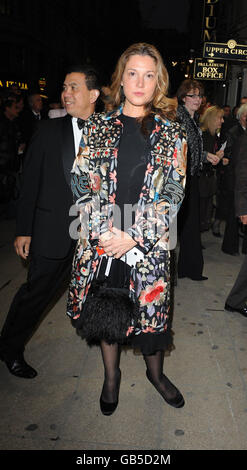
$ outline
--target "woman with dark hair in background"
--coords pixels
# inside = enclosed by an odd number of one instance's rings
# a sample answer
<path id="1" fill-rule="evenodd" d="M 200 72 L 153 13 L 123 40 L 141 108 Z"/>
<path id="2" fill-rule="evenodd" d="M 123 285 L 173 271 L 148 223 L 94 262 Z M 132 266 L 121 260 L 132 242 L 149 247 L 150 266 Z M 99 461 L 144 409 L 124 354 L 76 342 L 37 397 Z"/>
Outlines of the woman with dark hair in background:
<path id="1" fill-rule="evenodd" d="M 114 73 L 108 99 L 109 113 L 97 115 L 85 127 L 80 152 L 74 164 L 73 188 L 81 211 L 85 210 L 88 215 L 88 229 L 85 234 L 85 218 L 81 217 L 83 231 L 76 250 L 68 303 L 68 315 L 81 323 L 80 328 L 88 342 L 95 341 L 100 343 L 105 372 L 105 378 L 100 399 L 101 412 L 105 415 L 111 415 L 117 408 L 121 374 L 119 367 L 120 357 L 120 344 L 109 336 L 109 326 L 104 335 L 95 331 L 95 337 L 89 338 L 87 331 L 90 319 L 84 320 L 83 308 L 103 255 L 106 258 L 107 266 L 111 263 L 107 284 L 112 287 L 121 287 L 121 279 L 127 275 L 128 294 L 140 313 L 135 327 L 131 322 L 125 336 L 132 333 L 129 340 L 134 347 L 142 350 L 147 369 L 147 377 L 168 404 L 175 407 L 183 406 L 184 400 L 180 392 L 163 373 L 164 351 L 171 342 L 171 334 L 168 324 L 170 301 L 169 212 L 172 204 L 178 210 L 183 199 L 186 167 L 186 148 L 183 130 L 174 120 L 176 116 L 176 101 L 166 97 L 168 88 L 168 74 L 158 50 L 152 45 L 141 43 L 130 46 L 121 56 Z M 129 268 L 123 260 L 132 252 L 132 248 L 141 258 Z M 130 218 L 126 221 L 126 209 L 136 207 L 133 224 Z M 101 326 L 106 322 L 103 310 L 102 317 L 91 321 Z M 115 220 L 116 206 L 122 210 L 120 220 Z"/>
<path id="2" fill-rule="evenodd" d="M 203 93 L 203 89 L 201 84 L 197 81 L 190 79 L 186 79 L 180 86 L 177 92 L 178 106 L 177 116 L 180 122 L 186 130 L 188 147 L 187 162 L 186 185 L 185 197 L 178 217 L 178 224 L 180 247 L 178 261 L 178 278 L 188 277 L 193 280 L 204 280 L 208 278 L 203 275 L 203 259 L 200 229 L 200 211 L 199 178 L 203 163 L 209 160 L 212 164 L 216 164 L 220 161 L 217 156 L 203 150 L 203 145 L 201 131 L 199 127 L 196 113 L 200 109 Z"/>

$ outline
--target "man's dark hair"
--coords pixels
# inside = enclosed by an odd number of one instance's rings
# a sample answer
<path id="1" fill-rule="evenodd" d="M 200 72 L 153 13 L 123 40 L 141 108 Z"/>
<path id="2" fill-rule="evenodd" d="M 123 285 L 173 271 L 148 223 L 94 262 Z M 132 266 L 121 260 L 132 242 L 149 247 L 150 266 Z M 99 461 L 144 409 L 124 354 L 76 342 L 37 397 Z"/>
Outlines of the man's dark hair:
<path id="1" fill-rule="evenodd" d="M 86 79 L 85 79 L 88 90 L 96 89 L 100 91 L 101 91 L 101 84 L 100 82 L 98 73 L 94 67 L 89 65 L 72 65 L 66 69 L 66 71 L 65 75 L 72 73 L 81 73 L 85 75 Z"/>
<path id="2" fill-rule="evenodd" d="M 6 91 L 6 92 L 2 94 L 1 99 L 1 108 L 4 112 L 5 111 L 7 107 L 11 107 L 13 103 L 17 101 L 17 97 L 15 93 Z"/>

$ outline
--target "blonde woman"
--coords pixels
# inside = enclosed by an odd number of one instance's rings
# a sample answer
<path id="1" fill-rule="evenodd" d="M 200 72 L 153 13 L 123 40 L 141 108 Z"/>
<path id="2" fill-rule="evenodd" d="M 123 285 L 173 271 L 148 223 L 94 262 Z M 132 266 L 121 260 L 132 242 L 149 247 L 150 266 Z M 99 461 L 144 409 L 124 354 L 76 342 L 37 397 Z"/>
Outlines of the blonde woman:
<path id="1" fill-rule="evenodd" d="M 200 225 L 202 231 L 207 230 L 211 227 L 213 215 L 213 198 L 217 192 L 217 178 L 216 171 L 210 162 L 206 162 L 203 166 L 199 181 L 200 201 Z M 222 125 L 224 121 L 223 117 L 224 113 L 223 109 L 218 106 L 210 106 L 201 117 L 200 122 L 200 126 L 202 131 L 203 145 L 203 150 L 216 155 L 221 160 L 224 156 L 224 151 L 220 149 L 220 140 L 218 136 Z M 217 235 L 217 225 L 219 231 L 218 215 L 216 212 L 215 217 L 216 220 L 212 231 Z"/>
<path id="2" fill-rule="evenodd" d="M 172 205 L 178 210 L 183 199 L 186 167 L 186 144 L 182 130 L 174 120 L 176 113 L 176 101 L 166 98 L 169 80 L 167 71 L 160 55 L 154 46 L 143 43 L 131 45 L 121 56 L 113 75 L 107 102 L 111 112 L 93 116 L 90 123 L 85 125 L 80 151 L 73 168 L 72 185 L 80 209 L 89 214 L 88 234 L 82 219 L 82 233 L 76 250 L 68 301 L 68 315 L 81 324 L 80 328 L 88 342 L 99 342 L 104 365 L 105 377 L 100 400 L 100 407 L 103 415 L 111 415 L 117 407 L 121 375 L 119 367 L 120 357 L 120 345 L 106 333 L 95 332 L 95 337 L 87 335 L 90 319 L 84 320 L 83 309 L 103 256 L 112 264 L 107 279 L 110 286 L 119 287 L 127 272 L 129 296 L 139 311 L 138 321 L 134 326 L 130 323 L 126 335 L 126 341 L 142 351 L 147 367 L 147 377 L 169 405 L 176 407 L 184 406 L 184 400 L 180 392 L 163 373 L 163 354 L 172 339 L 168 323 L 170 299 L 169 209 Z M 122 261 L 124 257 L 132 253 L 133 247 L 140 260 L 131 267 Z M 100 328 L 106 320 L 103 312 L 93 321 Z M 127 209 L 136 208 L 132 221 L 133 212 Z"/>

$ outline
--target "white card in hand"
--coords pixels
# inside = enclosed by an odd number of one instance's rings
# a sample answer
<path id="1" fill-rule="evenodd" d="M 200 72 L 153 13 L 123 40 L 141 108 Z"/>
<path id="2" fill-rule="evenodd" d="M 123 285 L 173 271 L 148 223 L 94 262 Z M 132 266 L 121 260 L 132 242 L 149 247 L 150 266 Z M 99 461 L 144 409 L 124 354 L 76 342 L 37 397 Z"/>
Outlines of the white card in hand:
<path id="1" fill-rule="evenodd" d="M 144 257 L 144 255 L 142 251 L 137 248 L 134 247 L 122 256 L 120 259 L 128 264 L 129 266 L 134 267 L 135 267 L 137 262 L 139 262 L 143 261 Z"/>

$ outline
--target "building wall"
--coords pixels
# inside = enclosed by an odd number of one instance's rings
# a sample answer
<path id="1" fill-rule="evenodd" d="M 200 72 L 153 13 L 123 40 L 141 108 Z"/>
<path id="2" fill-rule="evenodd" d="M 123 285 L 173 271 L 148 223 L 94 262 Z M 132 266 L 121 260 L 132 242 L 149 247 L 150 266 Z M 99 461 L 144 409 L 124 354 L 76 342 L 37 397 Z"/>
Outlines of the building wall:
<path id="1" fill-rule="evenodd" d="M 247 45 L 247 4 L 246 0 L 219 0 L 220 4 L 220 13 L 218 21 L 218 42 L 222 42 L 226 43 L 229 39 L 234 39 L 238 44 Z M 226 99 L 228 104 L 232 107 L 238 104 L 241 97 L 247 95 L 247 62 L 237 61 L 228 61 L 228 75 Z"/>
<path id="2" fill-rule="evenodd" d="M 28 83 L 28 88 L 37 87 L 39 78 L 45 78 L 51 93 L 56 89 L 57 83 L 62 75 L 67 63 L 81 61 L 83 54 L 83 40 L 84 34 L 79 22 L 83 9 L 83 5 L 75 7 L 75 0 L 70 0 L 69 7 L 61 0 L 49 2 L 42 2 L 31 0 L 0 0 L 0 49 L 1 65 L 0 80 L 16 80 Z"/>

